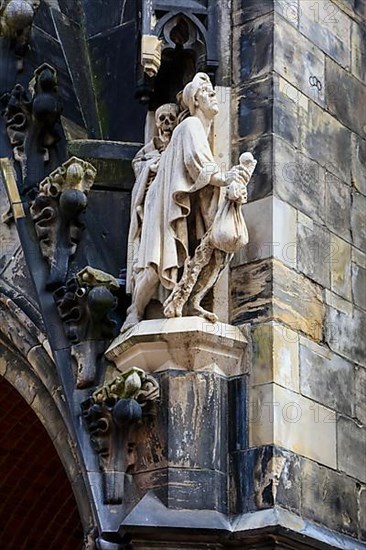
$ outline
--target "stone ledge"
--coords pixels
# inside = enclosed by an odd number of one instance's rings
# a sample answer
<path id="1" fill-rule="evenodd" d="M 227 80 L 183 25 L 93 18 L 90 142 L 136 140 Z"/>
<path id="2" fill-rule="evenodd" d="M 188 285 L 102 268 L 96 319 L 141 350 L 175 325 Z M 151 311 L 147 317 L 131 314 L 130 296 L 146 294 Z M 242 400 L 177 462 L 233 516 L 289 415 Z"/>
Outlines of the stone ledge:
<path id="1" fill-rule="evenodd" d="M 134 177 L 131 162 L 142 145 L 138 143 L 122 142 L 102 140 L 72 140 L 68 142 L 68 150 L 70 154 L 91 162 L 95 166 L 97 173 L 95 181 L 95 185 L 102 187 L 115 188 L 121 190 L 131 190 L 134 182 Z"/>
<path id="2" fill-rule="evenodd" d="M 180 370 L 206 372 L 213 372 L 227 376 L 237 376 L 248 372 L 248 364 L 244 357 L 248 342 L 244 335 L 239 328 L 223 323 L 212 323 L 200 317 L 184 317 L 172 319 L 160 319 L 143 321 L 125 333 L 118 335 L 105 354 L 108 360 L 113 361 L 119 370 L 123 371 L 134 365 L 150 372 L 160 372 L 168 370 Z"/>
<path id="3" fill-rule="evenodd" d="M 198 510 L 168 510 L 154 494 L 150 493 L 146 495 L 121 523 L 119 534 L 123 537 L 127 535 L 136 540 L 139 534 L 145 533 L 149 535 L 149 540 L 160 540 L 163 536 L 165 542 L 172 541 L 188 541 L 190 535 L 200 533 L 205 541 L 214 541 L 222 544 L 242 541 L 246 547 L 251 548 L 263 548 L 262 544 L 270 534 L 276 534 L 292 548 L 298 548 L 299 543 L 309 548 L 328 550 L 334 549 L 351 550 L 360 550 L 365 548 L 363 543 L 352 538 L 338 533 L 301 518 L 293 513 L 281 508 L 274 508 L 245 514 L 231 519 L 225 515 L 214 511 Z M 276 543 L 272 539 L 274 549 Z"/>

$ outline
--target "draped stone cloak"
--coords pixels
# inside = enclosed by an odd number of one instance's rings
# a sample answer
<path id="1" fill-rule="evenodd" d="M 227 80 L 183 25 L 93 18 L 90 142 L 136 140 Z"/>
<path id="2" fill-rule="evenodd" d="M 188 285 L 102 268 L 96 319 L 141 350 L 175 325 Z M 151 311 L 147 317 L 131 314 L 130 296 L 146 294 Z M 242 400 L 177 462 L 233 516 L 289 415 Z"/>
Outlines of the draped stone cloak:
<path id="1" fill-rule="evenodd" d="M 133 270 L 137 263 L 140 244 L 144 205 L 147 191 L 151 178 L 150 167 L 160 160 L 159 144 L 161 145 L 158 138 L 153 138 L 150 142 L 143 147 L 137 154 L 132 163 L 136 178 L 131 197 L 131 211 L 128 242 L 127 281 L 126 291 L 131 294 L 133 290 L 133 279 L 134 275 Z"/>
<path id="2" fill-rule="evenodd" d="M 135 272 L 152 265 L 157 272 L 162 286 L 169 290 L 174 288 L 178 275 L 178 269 L 183 266 L 188 256 L 193 230 L 195 240 L 200 239 L 212 224 L 217 211 L 220 195 L 220 188 L 210 185 L 211 176 L 219 171 L 212 154 L 204 128 L 199 118 L 192 116 L 186 119 L 175 128 L 169 145 L 162 154 L 157 175 L 147 191 L 144 208 L 144 216 L 136 262 L 134 266 Z M 127 287 L 131 292 L 132 281 L 130 276 L 127 281 Z M 192 211 L 193 218 L 188 228 L 188 217 Z"/>

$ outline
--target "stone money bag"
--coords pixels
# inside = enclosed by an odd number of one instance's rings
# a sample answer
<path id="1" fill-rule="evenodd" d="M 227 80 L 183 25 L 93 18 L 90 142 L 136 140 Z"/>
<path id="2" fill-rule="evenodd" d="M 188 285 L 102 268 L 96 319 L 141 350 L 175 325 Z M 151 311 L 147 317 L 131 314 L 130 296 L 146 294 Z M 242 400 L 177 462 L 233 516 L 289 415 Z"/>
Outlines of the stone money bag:
<path id="1" fill-rule="evenodd" d="M 248 233 L 242 210 L 242 206 L 246 201 L 246 185 L 240 182 L 233 181 L 227 186 L 224 200 L 220 204 L 211 229 L 211 243 L 218 249 L 228 253 L 235 253 L 248 243 Z M 240 157 L 240 163 L 247 168 L 251 177 L 257 163 L 251 153 L 245 152 Z"/>

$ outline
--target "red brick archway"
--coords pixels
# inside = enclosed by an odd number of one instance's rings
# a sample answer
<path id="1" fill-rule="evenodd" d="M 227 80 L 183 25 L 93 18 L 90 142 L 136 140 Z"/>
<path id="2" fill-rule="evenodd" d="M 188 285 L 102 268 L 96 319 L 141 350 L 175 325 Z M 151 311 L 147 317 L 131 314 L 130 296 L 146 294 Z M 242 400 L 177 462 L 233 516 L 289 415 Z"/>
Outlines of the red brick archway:
<path id="1" fill-rule="evenodd" d="M 5 550 L 42 550 L 54 548 L 58 550 L 78 550 L 82 547 L 83 531 L 75 499 L 67 476 L 55 449 L 45 429 L 33 411 L 16 390 L 4 379 L 0 377 L 0 549 Z"/>

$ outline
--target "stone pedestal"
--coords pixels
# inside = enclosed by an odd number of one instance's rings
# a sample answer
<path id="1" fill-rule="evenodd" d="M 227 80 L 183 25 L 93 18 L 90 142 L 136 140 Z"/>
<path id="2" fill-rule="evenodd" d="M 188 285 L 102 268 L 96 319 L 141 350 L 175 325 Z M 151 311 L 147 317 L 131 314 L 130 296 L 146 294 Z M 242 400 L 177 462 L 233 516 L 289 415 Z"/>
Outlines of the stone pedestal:
<path id="1" fill-rule="evenodd" d="M 143 321 L 133 329 L 119 336 L 105 353 L 121 373 L 135 365 L 156 376 L 160 386 L 161 397 L 156 406 L 155 414 L 141 427 L 136 443 L 136 458 L 133 475 L 142 495 L 152 492 L 170 509 L 191 509 L 210 510 L 226 513 L 230 511 L 228 491 L 229 459 L 232 446 L 237 447 L 230 435 L 240 433 L 236 424 L 238 405 L 245 410 L 246 394 L 246 375 L 248 371 L 247 341 L 244 335 L 238 328 L 222 323 L 209 323 L 198 317 Z"/>

